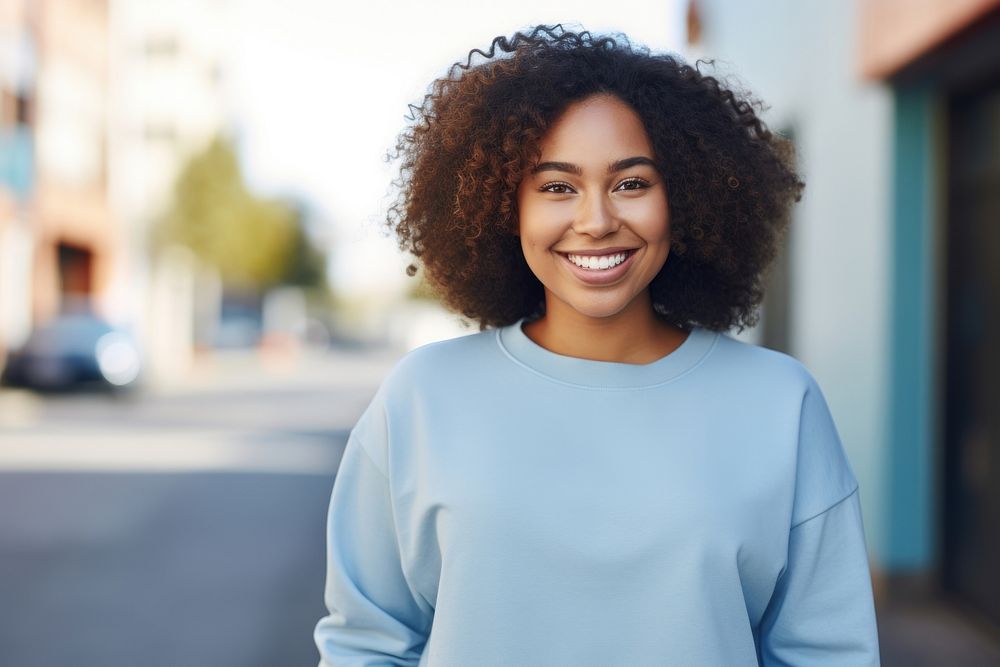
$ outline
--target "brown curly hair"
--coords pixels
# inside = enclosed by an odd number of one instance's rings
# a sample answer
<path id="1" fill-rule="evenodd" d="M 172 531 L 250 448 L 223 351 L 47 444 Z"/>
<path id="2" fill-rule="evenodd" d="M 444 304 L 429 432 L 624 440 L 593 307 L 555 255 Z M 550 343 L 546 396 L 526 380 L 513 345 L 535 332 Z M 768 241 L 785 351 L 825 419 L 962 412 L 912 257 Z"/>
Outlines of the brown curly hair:
<path id="1" fill-rule="evenodd" d="M 487 51 L 476 49 L 432 84 L 420 107 L 412 104 L 409 127 L 400 135 L 392 158 L 399 160 L 398 198 L 388 212 L 388 223 L 401 245 L 423 264 L 427 280 L 446 305 L 486 328 L 544 314 L 544 290 L 526 263 L 519 243 L 516 192 L 522 177 L 539 158 L 539 141 L 567 105 L 599 93 L 612 94 L 630 105 L 643 121 L 667 188 L 672 247 L 666 263 L 649 286 L 655 313 L 664 321 L 682 327 L 700 326 L 717 331 L 754 325 L 763 292 L 763 277 L 787 226 L 791 204 L 799 199 L 804 185 L 795 171 L 791 141 L 770 132 L 757 115 L 763 105 L 671 55 L 653 54 L 621 35 L 603 36 L 567 31 L 557 24 L 495 38 Z M 418 268 L 412 263 L 406 271 L 413 276 Z"/>

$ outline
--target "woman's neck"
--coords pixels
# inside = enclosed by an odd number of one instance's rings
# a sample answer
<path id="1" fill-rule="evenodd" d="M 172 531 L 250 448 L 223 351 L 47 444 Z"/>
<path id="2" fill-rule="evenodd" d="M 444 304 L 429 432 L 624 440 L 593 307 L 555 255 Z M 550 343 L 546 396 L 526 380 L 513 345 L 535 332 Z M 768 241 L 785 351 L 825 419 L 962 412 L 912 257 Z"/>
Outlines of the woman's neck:
<path id="1" fill-rule="evenodd" d="M 649 364 L 669 354 L 684 342 L 689 332 L 658 320 L 655 316 L 649 299 L 637 298 L 621 312 L 605 317 L 588 317 L 555 298 L 547 297 L 545 316 L 522 326 L 524 333 L 534 342 L 551 351 L 561 355 L 593 360 L 637 364 Z"/>

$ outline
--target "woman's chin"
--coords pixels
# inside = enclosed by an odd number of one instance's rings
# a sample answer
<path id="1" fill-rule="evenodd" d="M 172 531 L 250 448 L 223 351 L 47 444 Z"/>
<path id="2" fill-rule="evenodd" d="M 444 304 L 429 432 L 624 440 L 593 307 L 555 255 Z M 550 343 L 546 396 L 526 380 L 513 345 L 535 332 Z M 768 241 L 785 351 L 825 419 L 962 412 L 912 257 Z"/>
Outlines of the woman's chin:
<path id="1" fill-rule="evenodd" d="M 610 318 L 620 314 L 627 309 L 629 302 L 613 301 L 604 301 L 582 300 L 568 303 L 569 308 L 577 315 L 585 318 L 598 320 Z"/>

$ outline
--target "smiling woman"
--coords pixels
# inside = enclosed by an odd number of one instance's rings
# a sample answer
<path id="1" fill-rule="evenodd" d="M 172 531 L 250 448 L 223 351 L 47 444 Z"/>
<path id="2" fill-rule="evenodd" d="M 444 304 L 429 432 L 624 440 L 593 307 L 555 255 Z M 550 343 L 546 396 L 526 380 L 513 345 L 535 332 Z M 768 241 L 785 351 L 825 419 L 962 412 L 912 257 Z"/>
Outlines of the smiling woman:
<path id="1" fill-rule="evenodd" d="M 435 83 L 396 146 L 401 170 L 399 197 L 388 218 L 404 249 L 414 254 L 446 304 L 484 327 L 508 325 L 521 318 L 538 319 L 549 305 L 542 283 L 526 263 L 517 237 L 519 188 L 542 162 L 542 144 L 570 106 L 599 95 L 615 98 L 640 121 L 646 138 L 644 155 L 622 155 L 615 158 L 644 157 L 654 160 L 653 171 L 668 192 L 671 255 L 650 284 L 650 297 L 657 319 L 681 328 L 697 325 L 720 331 L 753 324 L 762 295 L 763 273 L 774 256 L 788 221 L 788 211 L 804 186 L 794 170 L 791 142 L 770 132 L 757 116 L 758 105 L 670 54 L 652 54 L 620 37 L 616 39 L 544 29 L 494 41 L 487 53 L 477 50 Z M 543 162 L 566 162 L 562 157 L 546 155 Z"/>
<path id="2" fill-rule="evenodd" d="M 878 643 L 857 483 L 820 389 L 808 371 L 792 357 L 739 342 L 724 332 L 754 322 L 763 276 L 801 189 L 788 141 L 769 133 L 750 102 L 671 55 L 653 55 L 627 41 L 542 26 L 476 51 L 435 83 L 398 143 L 400 197 L 389 221 L 448 305 L 481 325 L 481 333 L 418 348 L 400 360 L 350 434 L 329 504 L 326 615 L 315 629 L 323 665 L 878 665 Z"/>

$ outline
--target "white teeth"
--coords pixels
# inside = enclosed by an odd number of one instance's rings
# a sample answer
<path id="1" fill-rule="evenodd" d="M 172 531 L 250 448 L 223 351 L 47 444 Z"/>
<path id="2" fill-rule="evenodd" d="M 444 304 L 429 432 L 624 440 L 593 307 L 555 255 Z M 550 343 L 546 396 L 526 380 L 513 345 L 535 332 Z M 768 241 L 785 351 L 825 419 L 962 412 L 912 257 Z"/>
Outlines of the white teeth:
<path id="1" fill-rule="evenodd" d="M 569 254 L 567 256 L 573 263 L 582 268 L 586 268 L 596 270 L 605 270 L 616 266 L 627 259 L 628 253 L 619 253 L 614 255 L 592 256 L 586 256 Z"/>

